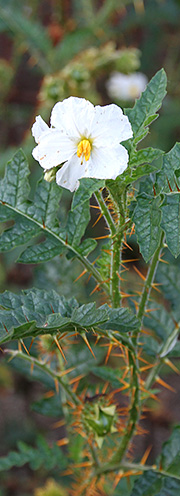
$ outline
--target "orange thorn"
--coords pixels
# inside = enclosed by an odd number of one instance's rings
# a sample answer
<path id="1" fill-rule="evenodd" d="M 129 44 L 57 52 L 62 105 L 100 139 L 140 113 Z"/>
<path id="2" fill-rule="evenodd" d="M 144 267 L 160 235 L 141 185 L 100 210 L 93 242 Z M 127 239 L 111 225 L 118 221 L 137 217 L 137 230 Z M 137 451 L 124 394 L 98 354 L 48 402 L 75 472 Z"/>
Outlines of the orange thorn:
<path id="1" fill-rule="evenodd" d="M 144 282 L 146 279 L 146 277 L 138 270 L 136 266 L 133 265 L 133 267 L 134 269 L 141 278 Z"/>
<path id="2" fill-rule="evenodd" d="M 180 372 L 178 368 L 167 358 L 165 358 L 164 361 L 168 366 L 178 374 L 180 374 Z"/>
<path id="3" fill-rule="evenodd" d="M 101 250 L 110 255 L 111 255 L 112 251 L 111 253 L 111 250 L 103 249 Z"/>
<path id="4" fill-rule="evenodd" d="M 130 238 L 131 236 L 135 231 L 135 224 L 133 223 L 130 234 L 129 235 Z"/>
<path id="5" fill-rule="evenodd" d="M 93 228 L 98 222 L 102 217 L 103 214 L 101 212 L 98 217 L 92 227 Z"/>
<path id="6" fill-rule="evenodd" d="M 144 465 L 146 463 L 146 459 L 147 460 L 149 455 L 152 448 L 152 445 L 148 447 L 145 452 L 140 462 L 141 465 Z"/>
<path id="7" fill-rule="evenodd" d="M 98 206 L 92 205 L 90 204 L 91 209 L 92 208 L 99 209 L 100 211 L 100 207 Z"/>
<path id="8" fill-rule="evenodd" d="M 148 313 L 155 311 L 159 310 L 157 309 L 159 308 L 155 308 L 151 309 L 146 309 L 145 312 Z"/>
<path id="9" fill-rule="evenodd" d="M 59 446 L 63 446 L 68 444 L 69 442 L 68 438 L 64 438 L 60 440 L 55 443 Z"/>
<path id="10" fill-rule="evenodd" d="M 34 338 L 32 338 L 29 348 L 29 353 L 30 351 L 34 341 Z"/>
<path id="11" fill-rule="evenodd" d="M 3 326 L 5 329 L 6 333 L 8 333 L 8 330 L 4 323 L 2 321 Z"/>
<path id="12" fill-rule="evenodd" d="M 80 275 L 74 280 L 74 283 L 78 281 L 86 272 L 87 274 L 87 269 L 84 269 Z"/>
<path id="13" fill-rule="evenodd" d="M 82 337 L 88 348 L 95 359 L 96 359 L 95 355 L 90 345 L 86 335 L 84 334 L 82 334 Z"/>
<path id="14" fill-rule="evenodd" d="M 159 290 L 156 286 L 157 286 L 154 282 L 152 285 L 153 289 L 160 293 L 161 294 L 160 288 Z"/>
<path id="15" fill-rule="evenodd" d="M 80 380 L 80 379 L 84 377 L 84 374 L 82 374 L 78 376 L 77 377 L 70 380 L 69 383 L 70 384 L 76 383 L 75 382 Z"/>
<path id="16" fill-rule="evenodd" d="M 95 287 L 90 294 L 90 297 L 94 292 L 99 290 L 100 283 L 98 283 Z"/>
<path id="17" fill-rule="evenodd" d="M 64 419 L 61 420 L 57 422 L 53 423 L 52 428 L 54 429 L 64 426 L 65 424 L 66 423 Z"/>
<path id="18" fill-rule="evenodd" d="M 31 375 L 33 373 L 34 367 L 34 363 L 32 361 L 31 366 Z"/>
<path id="19" fill-rule="evenodd" d="M 104 385 L 102 390 L 102 394 L 105 394 L 107 389 L 109 385 L 109 382 L 106 382 Z"/>
<path id="20" fill-rule="evenodd" d="M 72 475 L 73 473 L 74 472 L 70 469 L 68 469 L 66 470 L 62 472 L 61 471 L 61 476 L 63 476 Z"/>
<path id="21" fill-rule="evenodd" d="M 22 349 L 20 341 L 18 341 L 18 349 L 21 353 L 22 351 Z"/>
<path id="22" fill-rule="evenodd" d="M 62 356 L 65 361 L 66 362 L 67 362 L 66 358 L 60 345 L 56 337 L 55 336 L 54 340 Z"/>
<path id="23" fill-rule="evenodd" d="M 173 191 L 171 187 L 170 183 L 167 176 L 166 177 L 168 183 L 169 189 L 171 192 Z"/>
<path id="24" fill-rule="evenodd" d="M 55 394 L 55 392 L 53 391 L 49 391 L 44 394 L 44 398 L 50 398 L 54 396 Z"/>
<path id="25" fill-rule="evenodd" d="M 20 338 L 20 341 L 24 348 L 27 354 L 29 355 L 29 351 L 28 351 L 26 346 L 25 345 L 22 338 L 21 340 Z"/>
<path id="26" fill-rule="evenodd" d="M 109 238 L 109 235 L 104 235 L 106 236 L 102 236 L 94 238 L 92 239 L 99 240 L 97 239 L 102 239 Z"/>
<path id="27" fill-rule="evenodd" d="M 59 384 L 57 378 L 54 379 L 54 380 L 56 392 L 59 393 Z"/>
<path id="28" fill-rule="evenodd" d="M 139 261 L 139 258 L 134 258 L 136 259 L 131 259 L 123 260 L 125 259 L 122 260 L 124 264 L 125 263 L 129 263 L 130 261 L 130 263 L 134 261 Z"/>
<path id="29" fill-rule="evenodd" d="M 73 371 L 74 369 L 75 371 L 75 367 L 72 367 L 63 371 L 62 372 L 61 370 L 60 377 L 62 377 L 67 374 Z"/>
<path id="30" fill-rule="evenodd" d="M 168 389 L 173 392 L 175 393 L 176 392 L 174 388 L 173 388 L 159 377 L 157 376 L 155 380 L 155 381 L 167 389 Z"/>
<path id="31" fill-rule="evenodd" d="M 126 280 L 122 278 L 118 272 L 117 270 L 116 273 L 118 277 L 121 281 L 125 281 Z"/>
<path id="32" fill-rule="evenodd" d="M 154 367 L 154 364 L 150 364 L 148 365 L 147 365 L 143 367 L 140 368 L 140 372 L 143 372 L 149 369 Z"/>
<path id="33" fill-rule="evenodd" d="M 113 344 L 109 344 L 108 350 L 105 360 L 105 366 L 107 364 L 110 354 L 112 350 Z"/>
<path id="34" fill-rule="evenodd" d="M 121 470 L 117 473 L 119 474 L 116 474 L 113 486 L 113 490 L 115 490 L 115 489 L 123 476 L 123 474 L 124 474 L 122 470 Z"/>
<path id="35" fill-rule="evenodd" d="M 123 240 L 123 244 L 127 247 L 132 251 L 133 251 L 133 249 L 130 245 L 129 246 L 125 240 Z"/>
<path id="36" fill-rule="evenodd" d="M 76 464 L 73 465 L 74 468 L 78 468 L 92 466 L 92 461 L 88 461 L 84 462 Z"/>

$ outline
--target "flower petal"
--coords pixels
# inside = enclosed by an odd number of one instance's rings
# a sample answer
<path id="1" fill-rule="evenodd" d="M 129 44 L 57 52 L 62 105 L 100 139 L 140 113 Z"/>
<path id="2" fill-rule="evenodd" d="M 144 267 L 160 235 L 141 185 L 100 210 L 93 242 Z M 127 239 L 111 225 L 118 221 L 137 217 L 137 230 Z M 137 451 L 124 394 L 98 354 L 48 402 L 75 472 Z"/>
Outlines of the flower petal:
<path id="1" fill-rule="evenodd" d="M 72 192 L 76 189 L 78 188 L 79 183 L 78 179 L 82 177 L 86 177 L 86 172 L 87 162 L 86 164 L 84 160 L 82 165 L 79 157 L 75 154 L 74 154 L 69 161 L 65 163 L 62 167 L 56 174 L 56 180 L 57 184 L 65 188 L 70 190 Z"/>
<path id="2" fill-rule="evenodd" d="M 96 149 L 93 149 L 90 160 L 88 162 L 88 170 L 87 177 L 94 177 L 98 179 L 114 179 L 126 169 L 128 164 L 128 154 L 127 150 L 120 144 L 110 149 L 104 147 Z"/>
<path id="3" fill-rule="evenodd" d="M 81 137 L 86 137 L 89 132 L 89 125 L 93 118 L 95 109 L 93 105 L 88 101 L 82 98 L 74 97 L 69 97 L 62 102 L 58 102 L 54 107 L 51 114 L 51 125 L 57 129 L 63 134 L 67 135 L 77 142 L 78 142 Z"/>
<path id="4" fill-rule="evenodd" d="M 49 129 L 48 125 L 45 122 L 41 117 L 40 114 L 38 117 L 37 115 L 35 122 L 32 127 L 32 134 L 35 139 L 36 143 L 39 143 L 40 136 L 45 132 L 47 132 Z"/>
<path id="5" fill-rule="evenodd" d="M 72 156 L 76 148 L 71 140 L 66 136 L 62 136 L 58 130 L 48 128 L 48 132 L 41 135 L 40 139 L 39 144 L 32 152 L 33 156 L 40 164 L 44 169 L 50 169 L 53 167 L 57 166 L 66 161 Z"/>
<path id="6" fill-rule="evenodd" d="M 121 108 L 114 104 L 113 104 L 102 107 L 98 106 L 95 107 L 95 113 L 94 118 L 91 124 L 91 134 L 92 138 L 95 138 L 94 141 L 95 146 L 100 146 L 107 145 L 107 142 L 112 143 L 118 143 L 127 140 L 133 136 L 132 129 L 128 117 L 123 115 Z"/>

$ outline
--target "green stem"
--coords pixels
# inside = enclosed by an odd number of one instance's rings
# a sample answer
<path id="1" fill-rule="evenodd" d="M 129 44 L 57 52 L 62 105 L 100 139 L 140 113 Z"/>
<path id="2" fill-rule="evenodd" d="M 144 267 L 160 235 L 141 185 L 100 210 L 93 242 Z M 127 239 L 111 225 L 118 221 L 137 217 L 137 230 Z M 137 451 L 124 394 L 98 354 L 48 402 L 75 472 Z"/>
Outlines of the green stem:
<path id="1" fill-rule="evenodd" d="M 123 233 L 117 233 L 112 242 L 111 266 L 111 271 L 110 278 L 111 282 L 110 287 L 110 291 L 112 303 L 112 307 L 117 309 L 120 305 L 121 300 L 120 285 L 119 271 L 121 260 L 121 246 L 123 237 Z"/>
<path id="2" fill-rule="evenodd" d="M 114 209 L 118 217 L 117 228 L 112 240 L 111 268 L 110 271 L 110 292 L 112 307 L 117 308 L 120 306 L 121 302 L 120 281 L 119 272 L 121 261 L 121 251 L 123 236 L 126 229 L 126 221 L 125 223 L 126 215 L 126 191 L 119 197 L 118 204 L 113 195 L 110 189 L 109 194 L 111 200 L 114 205 Z"/>
<path id="3" fill-rule="evenodd" d="M 115 235 L 116 231 L 116 227 L 113 220 L 108 208 L 105 202 L 103 197 L 99 191 L 98 190 L 95 194 L 95 197 L 97 202 L 100 207 L 102 213 L 109 228 L 111 232 L 112 236 Z"/>
<path id="4" fill-rule="evenodd" d="M 57 374 L 44 363 L 33 357 L 17 350 L 16 351 L 8 349 L 5 349 L 4 352 L 10 354 L 12 358 L 21 358 L 31 364 L 36 366 L 52 377 L 53 379 L 58 381 L 58 382 L 61 386 L 71 398 L 75 405 L 79 405 L 82 403 L 79 399 L 75 394 L 70 388 L 68 384 L 63 381 L 65 380 L 62 379 L 60 374 Z"/>
<path id="5" fill-rule="evenodd" d="M 155 466 L 137 464 L 135 463 L 122 462 L 120 463 L 110 464 L 106 464 L 97 469 L 96 474 L 96 475 L 100 475 L 106 473 L 114 472 L 122 470 L 125 473 L 130 471 L 134 472 L 134 474 L 141 471 L 143 472 L 150 471 L 150 470 L 160 475 L 169 477 L 175 479 L 180 480 L 180 475 L 178 474 L 172 474 L 163 470 L 160 469 Z"/>
<path id="6" fill-rule="evenodd" d="M 115 463 L 119 463 L 124 456 L 128 448 L 131 439 L 134 433 L 139 417 L 139 390 L 138 367 L 138 361 L 134 353 L 130 350 L 128 350 L 129 358 L 129 364 L 131 380 L 131 403 L 129 413 L 129 419 L 123 436 L 119 446 L 111 459 L 109 463 L 111 465 Z"/>

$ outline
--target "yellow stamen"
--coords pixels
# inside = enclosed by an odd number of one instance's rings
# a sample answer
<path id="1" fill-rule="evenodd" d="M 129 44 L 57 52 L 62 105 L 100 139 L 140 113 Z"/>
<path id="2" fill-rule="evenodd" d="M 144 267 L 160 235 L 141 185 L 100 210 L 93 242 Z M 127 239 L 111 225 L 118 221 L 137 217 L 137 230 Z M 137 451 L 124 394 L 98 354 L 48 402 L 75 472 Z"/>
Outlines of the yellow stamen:
<path id="1" fill-rule="evenodd" d="M 77 156 L 80 157 L 82 156 L 82 162 L 80 163 L 83 163 L 83 159 L 84 157 L 87 162 L 89 160 L 91 151 L 91 145 L 89 140 L 85 139 L 82 139 L 78 145 L 77 150 Z"/>

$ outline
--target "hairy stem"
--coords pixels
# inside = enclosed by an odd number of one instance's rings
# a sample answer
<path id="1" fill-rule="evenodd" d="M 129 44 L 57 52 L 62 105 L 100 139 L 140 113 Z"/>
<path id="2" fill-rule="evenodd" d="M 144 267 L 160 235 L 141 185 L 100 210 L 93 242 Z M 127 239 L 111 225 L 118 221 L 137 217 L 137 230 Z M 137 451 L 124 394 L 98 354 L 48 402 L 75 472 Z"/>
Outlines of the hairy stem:
<path id="1" fill-rule="evenodd" d="M 139 385 L 138 366 L 138 362 L 134 353 L 130 350 L 128 350 L 129 360 L 129 366 L 131 381 L 130 388 L 131 386 L 131 401 L 129 413 L 129 417 L 127 425 L 123 436 L 119 446 L 114 454 L 111 459 L 109 463 L 111 465 L 115 463 L 119 463 L 122 459 L 126 453 L 131 439 L 134 433 L 139 417 Z"/>
<path id="2" fill-rule="evenodd" d="M 166 472 L 165 470 L 160 469 L 154 465 L 153 466 L 147 465 L 143 465 L 139 463 L 140 464 L 126 462 L 122 462 L 120 463 L 108 464 L 108 463 L 101 467 L 97 469 L 96 474 L 96 475 L 100 475 L 106 473 L 114 472 L 122 470 L 122 471 L 125 475 L 125 473 L 131 471 L 132 475 L 141 472 L 152 471 L 157 474 L 173 478 L 174 479 L 180 480 L 180 475 L 178 474 L 171 474 L 170 472 Z"/>
<path id="3" fill-rule="evenodd" d="M 124 233 L 126 229 L 126 192 L 120 196 L 118 203 L 117 202 L 112 195 L 111 190 L 109 194 L 115 210 L 117 217 L 117 228 L 112 240 L 111 266 L 110 273 L 110 292 L 112 307 L 117 308 L 120 306 L 121 302 L 120 281 L 120 277 L 119 272 L 121 261 L 121 252 L 123 237 Z"/>
<path id="4" fill-rule="evenodd" d="M 115 235 L 116 231 L 116 226 L 112 217 L 106 204 L 102 195 L 99 191 L 97 191 L 94 196 L 95 196 L 97 202 L 100 207 L 101 212 L 111 233 L 112 236 Z"/>

